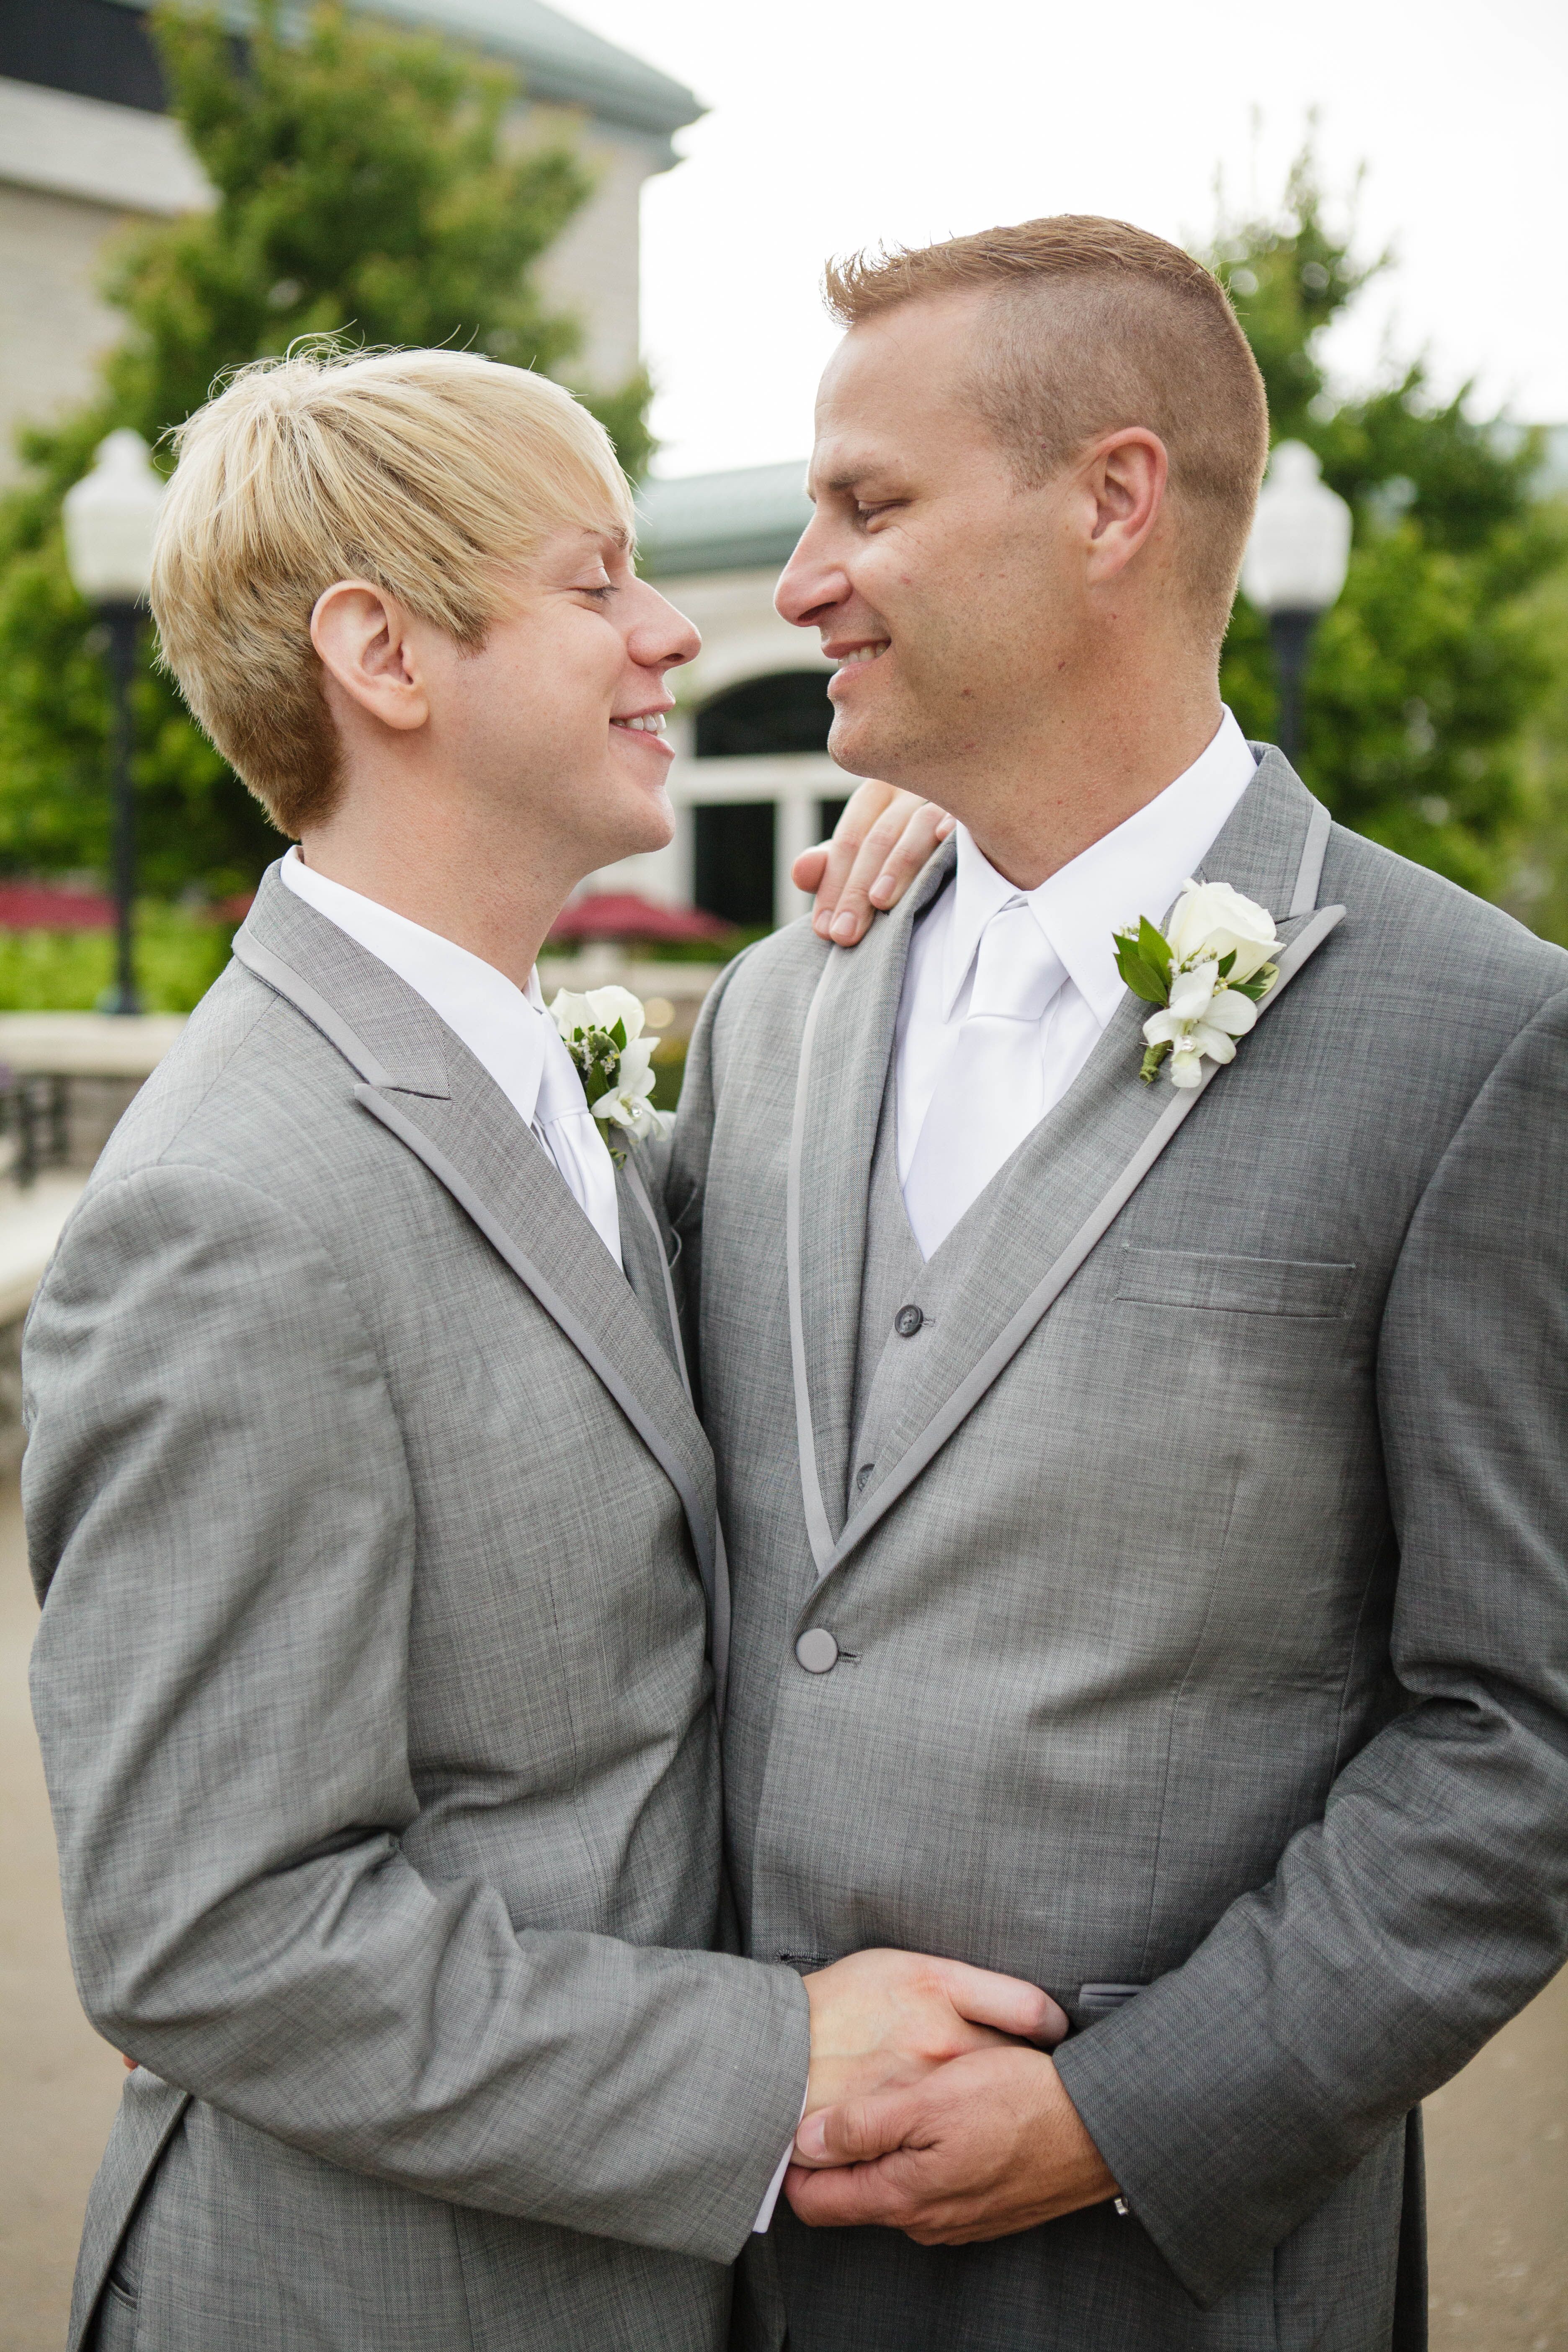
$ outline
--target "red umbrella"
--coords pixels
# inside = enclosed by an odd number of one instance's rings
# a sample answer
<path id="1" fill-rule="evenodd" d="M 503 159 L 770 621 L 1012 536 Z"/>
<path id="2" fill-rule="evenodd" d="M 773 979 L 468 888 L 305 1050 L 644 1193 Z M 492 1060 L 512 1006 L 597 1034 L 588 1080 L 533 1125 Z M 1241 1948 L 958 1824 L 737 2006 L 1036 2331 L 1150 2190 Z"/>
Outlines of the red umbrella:
<path id="1" fill-rule="evenodd" d="M 0 883 L 0 929 L 89 930 L 113 928 L 115 918 L 114 903 L 107 897 L 69 890 L 41 883 L 22 881 Z"/>
<path id="2" fill-rule="evenodd" d="M 550 932 L 551 943 L 599 940 L 727 940 L 731 935 L 731 927 L 704 911 L 658 903 L 635 893 L 593 893 L 568 903 Z"/>

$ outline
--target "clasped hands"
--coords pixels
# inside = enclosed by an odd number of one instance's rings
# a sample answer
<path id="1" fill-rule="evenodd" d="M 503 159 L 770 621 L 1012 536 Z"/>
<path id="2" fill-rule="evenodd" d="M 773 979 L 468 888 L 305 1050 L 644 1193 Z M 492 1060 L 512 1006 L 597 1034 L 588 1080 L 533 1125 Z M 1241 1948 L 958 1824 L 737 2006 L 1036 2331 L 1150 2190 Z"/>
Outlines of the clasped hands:
<path id="1" fill-rule="evenodd" d="M 811 2007 L 812 2038 L 806 2110 L 797 2134 L 784 2190 L 798 2219 L 813 2226 L 882 2225 L 900 2229 L 921 2244 L 955 2244 L 1005 2236 L 1114 2196 L 1118 2187 L 1064 2089 L 1048 2052 L 1067 2032 L 1068 2018 L 1048 1994 L 1021 1980 L 961 1963 L 888 1949 L 862 1951 L 804 1979 Z"/>

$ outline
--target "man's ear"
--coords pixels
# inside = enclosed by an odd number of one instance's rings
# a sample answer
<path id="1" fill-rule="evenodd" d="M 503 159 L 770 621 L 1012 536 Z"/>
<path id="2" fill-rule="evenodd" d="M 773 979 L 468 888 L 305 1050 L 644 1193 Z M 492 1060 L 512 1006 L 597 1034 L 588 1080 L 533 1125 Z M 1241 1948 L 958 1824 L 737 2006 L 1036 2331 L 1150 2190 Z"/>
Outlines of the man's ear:
<path id="1" fill-rule="evenodd" d="M 311 641 L 331 681 L 352 701 L 384 725 L 399 732 L 412 731 L 428 722 L 430 698 L 411 637 L 410 617 L 392 595 L 364 581 L 339 581 L 328 588 L 317 601 L 310 620 Z"/>
<path id="2" fill-rule="evenodd" d="M 1093 510 L 1088 553 L 1088 580 L 1090 586 L 1101 586 L 1115 579 L 1149 539 L 1164 503 L 1169 471 L 1167 453 L 1160 436 L 1144 427 L 1129 427 L 1109 436 L 1097 446 L 1082 470 L 1081 481 Z"/>

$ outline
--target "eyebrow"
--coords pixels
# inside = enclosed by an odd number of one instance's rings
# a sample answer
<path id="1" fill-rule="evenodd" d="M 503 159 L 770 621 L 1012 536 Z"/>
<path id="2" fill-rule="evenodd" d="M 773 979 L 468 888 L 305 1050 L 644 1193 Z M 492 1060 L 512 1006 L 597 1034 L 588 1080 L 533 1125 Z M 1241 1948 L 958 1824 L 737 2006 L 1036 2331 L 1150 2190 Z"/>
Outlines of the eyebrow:
<path id="1" fill-rule="evenodd" d="M 889 471 L 889 462 L 884 459 L 868 458 L 858 462 L 842 466 L 831 473 L 818 478 L 818 488 L 842 494 L 851 494 L 867 481 L 885 478 Z M 807 480 L 807 496 L 811 495 L 809 471 Z"/>

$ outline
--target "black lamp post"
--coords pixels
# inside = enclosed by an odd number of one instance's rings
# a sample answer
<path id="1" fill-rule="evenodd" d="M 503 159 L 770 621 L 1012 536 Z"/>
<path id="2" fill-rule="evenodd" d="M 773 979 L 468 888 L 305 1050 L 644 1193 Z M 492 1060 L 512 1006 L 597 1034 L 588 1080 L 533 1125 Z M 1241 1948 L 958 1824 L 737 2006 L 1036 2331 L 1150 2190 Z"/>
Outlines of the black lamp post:
<path id="1" fill-rule="evenodd" d="M 65 496 L 64 517 L 68 562 L 77 589 L 96 606 L 106 637 L 113 694 L 111 730 L 112 803 L 111 864 L 117 933 L 115 979 L 102 1009 L 121 1015 L 142 1011 L 134 976 L 135 820 L 132 762 L 133 738 L 132 695 L 135 674 L 140 610 L 150 586 L 153 541 L 164 485 L 152 465 L 147 445 L 132 430 L 113 432 L 99 447 L 92 470 Z"/>
<path id="2" fill-rule="evenodd" d="M 1345 582 L 1352 521 L 1348 504 L 1321 481 L 1319 459 L 1304 444 L 1281 442 L 1273 453 L 1242 569 L 1242 587 L 1249 601 L 1265 614 L 1275 655 L 1279 690 L 1279 747 L 1296 763 L 1301 750 L 1302 684 L 1313 634 L 1323 613 L 1335 602 Z"/>

